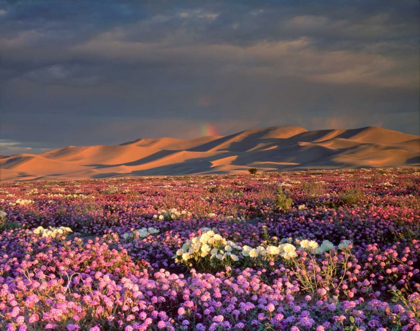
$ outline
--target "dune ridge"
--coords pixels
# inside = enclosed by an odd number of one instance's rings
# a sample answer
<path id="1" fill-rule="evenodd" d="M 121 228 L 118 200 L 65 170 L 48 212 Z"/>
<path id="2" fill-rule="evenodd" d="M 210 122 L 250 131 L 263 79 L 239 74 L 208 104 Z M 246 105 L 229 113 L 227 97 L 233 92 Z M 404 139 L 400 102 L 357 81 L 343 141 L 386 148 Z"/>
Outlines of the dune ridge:
<path id="1" fill-rule="evenodd" d="M 349 168 L 372 167 L 385 167 L 420 166 L 420 136 L 412 135 L 377 127 L 343 130 L 321 130 L 309 131 L 301 127 L 286 126 L 264 128 L 248 130 L 227 136 L 208 136 L 188 140 L 171 138 L 139 139 L 118 145 L 70 146 L 37 155 L 28 153 L 0 157 L 0 180 L 14 180 L 69 179 L 169 175 L 239 173 L 246 172 L 252 166 L 264 171 Z"/>

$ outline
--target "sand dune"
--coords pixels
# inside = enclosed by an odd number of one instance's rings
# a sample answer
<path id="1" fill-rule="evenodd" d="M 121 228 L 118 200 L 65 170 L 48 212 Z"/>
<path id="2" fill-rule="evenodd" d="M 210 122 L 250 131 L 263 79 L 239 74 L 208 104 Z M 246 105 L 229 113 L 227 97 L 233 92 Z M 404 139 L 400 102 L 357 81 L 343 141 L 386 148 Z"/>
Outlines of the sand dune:
<path id="1" fill-rule="evenodd" d="M 210 136 L 187 140 L 171 138 L 140 139 L 118 145 L 105 145 L 78 147 L 72 146 L 62 148 L 38 155 L 30 154 L 21 154 L 0 158 L 0 172 L 1 180 L 71 179 L 82 178 L 125 177 L 147 175 L 173 175 L 247 172 L 250 167 L 255 167 L 263 171 L 293 170 L 304 169 L 413 166 L 420 166 L 420 137 L 390 130 L 374 127 L 346 130 L 325 130 L 309 131 L 300 127 L 287 126 L 248 130 L 227 136 Z"/>
<path id="2" fill-rule="evenodd" d="M 189 140 L 178 139 L 174 138 L 167 138 L 145 139 L 139 139 L 132 142 L 124 143 L 120 146 L 128 145 L 132 145 L 149 148 L 152 147 L 159 149 L 172 150 L 179 150 L 190 149 L 218 139 L 222 138 L 222 136 L 208 136 L 204 137 L 201 137 Z"/>
<path id="3" fill-rule="evenodd" d="M 399 143 L 418 138 L 418 137 L 414 135 L 410 135 L 395 131 L 376 127 L 368 127 L 370 128 L 358 129 L 354 130 L 354 135 L 348 138 L 349 139 L 366 143 L 389 144 L 394 144 Z"/>
<path id="4" fill-rule="evenodd" d="M 145 147 L 139 147 L 134 145 L 112 146 L 98 145 L 100 146 L 82 147 L 67 147 L 56 151 L 52 151 L 44 154 L 41 154 L 46 158 L 62 162 L 74 163 L 81 165 L 97 165 L 101 164 L 106 165 L 117 165 L 135 161 L 148 156 L 159 151 L 160 149 L 152 147 L 149 148 Z"/>

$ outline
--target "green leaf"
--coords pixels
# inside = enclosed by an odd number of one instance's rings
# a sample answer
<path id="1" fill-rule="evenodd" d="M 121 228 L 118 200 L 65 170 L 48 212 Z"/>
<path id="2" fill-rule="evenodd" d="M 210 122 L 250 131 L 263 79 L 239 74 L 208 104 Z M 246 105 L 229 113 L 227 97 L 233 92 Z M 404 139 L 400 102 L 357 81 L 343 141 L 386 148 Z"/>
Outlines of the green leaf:
<path id="1" fill-rule="evenodd" d="M 349 319 L 352 324 L 356 323 L 355 322 L 355 320 L 353 316 L 350 316 Z"/>

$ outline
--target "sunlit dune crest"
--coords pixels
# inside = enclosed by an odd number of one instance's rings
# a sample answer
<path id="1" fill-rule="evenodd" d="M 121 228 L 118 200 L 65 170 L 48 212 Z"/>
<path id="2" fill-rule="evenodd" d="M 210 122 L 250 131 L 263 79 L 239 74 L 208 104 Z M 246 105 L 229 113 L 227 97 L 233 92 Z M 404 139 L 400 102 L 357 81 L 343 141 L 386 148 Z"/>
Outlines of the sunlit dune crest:
<path id="1" fill-rule="evenodd" d="M 118 145 L 104 145 L 79 147 L 71 146 L 47 152 L 39 155 L 23 154 L 0 158 L 1 180 L 65 179 L 164 175 L 235 173 L 247 172 L 250 167 L 256 167 L 261 171 L 374 167 L 420 166 L 420 137 L 399 132 L 375 127 L 345 130 L 325 130 L 309 131 L 300 127 L 281 126 L 249 130 L 226 136 L 213 135 L 187 140 L 171 138 L 140 139 Z"/>

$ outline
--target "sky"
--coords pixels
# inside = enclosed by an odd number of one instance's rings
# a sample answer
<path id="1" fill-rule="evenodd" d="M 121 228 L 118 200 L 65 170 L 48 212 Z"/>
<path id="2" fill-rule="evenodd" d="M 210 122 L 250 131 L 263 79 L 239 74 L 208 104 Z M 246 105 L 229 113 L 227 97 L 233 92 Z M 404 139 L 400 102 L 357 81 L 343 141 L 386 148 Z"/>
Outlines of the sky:
<path id="1" fill-rule="evenodd" d="M 0 154 L 37 153 L 70 145 L 118 144 L 141 138 L 171 137 L 188 139 L 206 135 L 226 135 L 252 128 L 287 125 L 301 126 L 309 130 L 358 128 L 368 126 L 377 126 L 413 134 L 420 134 L 419 101 L 420 2 L 416 0 L 351 0 L 323 1 L 319 0 L 167 1 L 116 1 L 0 0 Z"/>

